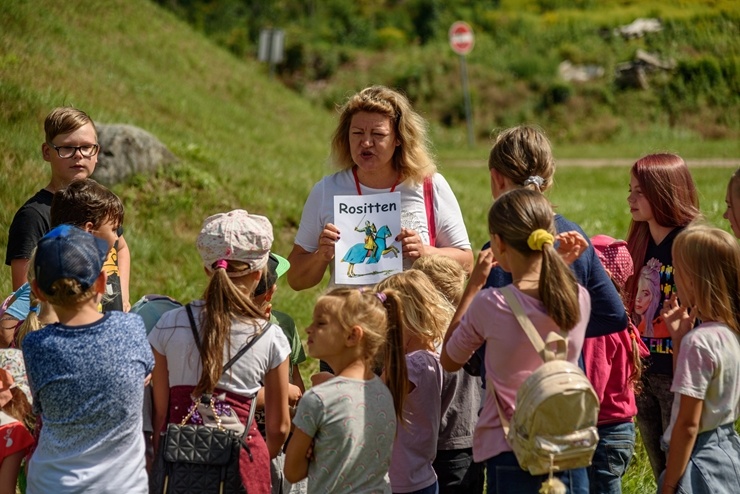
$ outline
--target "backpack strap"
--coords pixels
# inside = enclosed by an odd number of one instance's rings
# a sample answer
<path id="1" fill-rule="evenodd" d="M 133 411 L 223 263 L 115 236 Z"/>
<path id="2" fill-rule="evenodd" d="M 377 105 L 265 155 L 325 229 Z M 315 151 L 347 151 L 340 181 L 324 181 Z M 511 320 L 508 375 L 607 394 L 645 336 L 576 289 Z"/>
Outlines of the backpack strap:
<path id="1" fill-rule="evenodd" d="M 511 309 L 520 325 L 537 352 L 545 362 L 557 359 L 562 360 L 567 360 L 567 340 L 563 335 L 553 331 L 549 333 L 546 340 L 543 340 L 522 307 L 509 285 L 501 288 L 500 291 Z M 558 349 L 554 352 L 546 347 L 552 343 L 556 343 Z"/>
<path id="2" fill-rule="evenodd" d="M 427 224 L 428 228 L 430 245 L 434 247 L 436 243 L 436 224 L 434 210 L 434 199 L 433 176 L 428 176 L 424 178 L 423 185 L 423 189 Z"/>
<path id="3" fill-rule="evenodd" d="M 543 340 L 526 314 L 519 301 L 513 292 L 510 285 L 508 285 L 499 289 L 515 316 L 517 320 L 537 352 L 545 362 L 556 359 L 566 360 L 567 351 L 567 340 L 561 335 L 555 332 L 550 332 L 546 341 Z M 510 422 L 504 414 L 499 397 L 492 379 L 489 375 L 486 380 L 488 388 L 492 394 L 497 407 L 499 417 L 507 443 L 510 427 Z M 558 350 L 554 352 L 548 349 L 547 345 L 554 342 L 558 345 Z"/>

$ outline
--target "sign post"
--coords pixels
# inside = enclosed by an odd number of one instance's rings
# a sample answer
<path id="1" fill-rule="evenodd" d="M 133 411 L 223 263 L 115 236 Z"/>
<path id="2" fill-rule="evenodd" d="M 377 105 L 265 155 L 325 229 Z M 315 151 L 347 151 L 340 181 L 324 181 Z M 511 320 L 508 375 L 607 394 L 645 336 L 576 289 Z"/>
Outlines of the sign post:
<path id="1" fill-rule="evenodd" d="M 467 127 L 468 141 L 469 147 L 473 147 L 474 143 L 472 112 L 468 82 L 467 71 L 466 56 L 474 48 L 474 36 L 472 28 L 465 22 L 461 21 L 457 21 L 452 24 L 449 30 L 448 34 L 450 45 L 453 51 L 459 55 L 460 59 L 461 75 L 464 97 Z"/>
<path id="2" fill-rule="evenodd" d="M 276 64 L 282 62 L 284 49 L 284 31 L 280 29 L 263 29 L 260 33 L 258 49 L 258 60 L 262 62 L 269 62 L 269 77 L 272 78 L 274 74 Z"/>

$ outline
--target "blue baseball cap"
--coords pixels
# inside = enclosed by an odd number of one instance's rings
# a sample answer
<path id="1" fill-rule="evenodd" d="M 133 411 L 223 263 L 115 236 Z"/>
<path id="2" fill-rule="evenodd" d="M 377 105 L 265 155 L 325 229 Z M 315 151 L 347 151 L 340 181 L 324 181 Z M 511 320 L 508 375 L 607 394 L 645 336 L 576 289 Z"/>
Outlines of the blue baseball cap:
<path id="1" fill-rule="evenodd" d="M 99 276 L 109 251 L 107 242 L 92 235 L 76 227 L 64 224 L 56 227 L 50 231 L 39 241 L 35 256 L 34 269 L 36 282 L 43 293 L 53 295 L 52 285 L 58 280 L 67 278 L 76 280 L 84 291 L 89 289 Z"/>

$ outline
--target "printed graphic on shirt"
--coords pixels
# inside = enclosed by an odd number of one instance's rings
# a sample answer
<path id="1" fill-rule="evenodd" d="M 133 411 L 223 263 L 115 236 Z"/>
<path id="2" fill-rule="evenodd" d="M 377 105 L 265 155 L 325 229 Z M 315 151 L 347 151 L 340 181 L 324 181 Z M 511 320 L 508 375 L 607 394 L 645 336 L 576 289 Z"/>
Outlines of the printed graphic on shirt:
<path id="1" fill-rule="evenodd" d="M 107 312 L 112 310 L 123 311 L 123 302 L 121 292 L 121 286 L 118 263 L 117 242 L 110 250 L 107 258 L 103 266 L 103 270 L 107 273 L 106 291 L 105 296 L 102 301 L 100 308 L 101 312 Z"/>
<path id="2" fill-rule="evenodd" d="M 652 257 L 641 270 L 638 280 L 638 288 L 635 299 L 633 319 L 644 339 L 651 338 L 670 338 L 667 326 L 660 316 L 660 309 L 663 303 L 671 294 L 674 288 L 673 267 L 663 265 L 656 259 Z M 650 347 L 650 343 L 646 340 L 646 344 Z M 669 353 L 659 351 L 655 353 Z"/>

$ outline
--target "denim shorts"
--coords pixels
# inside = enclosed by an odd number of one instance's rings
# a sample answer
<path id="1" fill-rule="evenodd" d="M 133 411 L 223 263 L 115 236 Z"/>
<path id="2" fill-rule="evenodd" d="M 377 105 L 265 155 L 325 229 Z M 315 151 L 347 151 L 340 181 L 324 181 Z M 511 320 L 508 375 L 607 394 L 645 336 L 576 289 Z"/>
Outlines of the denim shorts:
<path id="1" fill-rule="evenodd" d="M 505 452 L 486 460 L 487 476 L 487 494 L 538 494 L 543 482 L 548 479 L 548 475 L 533 476 L 521 468 L 513 452 Z M 587 469 L 580 468 L 554 474 L 565 484 L 568 494 L 589 494 Z"/>
<path id="2" fill-rule="evenodd" d="M 726 424 L 716 429 L 699 434 L 684 473 L 677 486 L 676 493 L 681 494 L 737 494 L 740 490 L 740 437 L 734 429 L 734 424 Z M 658 482 L 658 494 L 662 487 L 665 472 L 662 473 Z"/>

